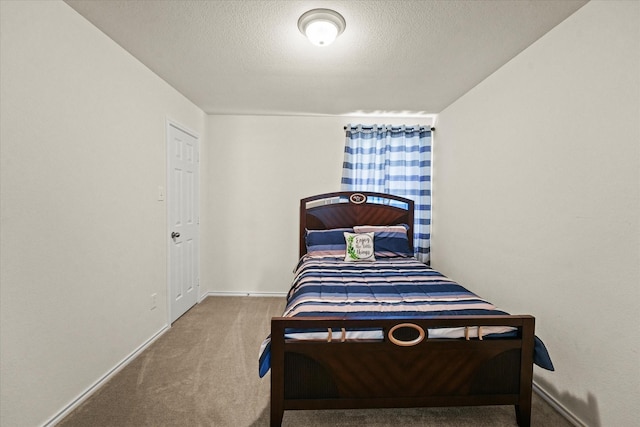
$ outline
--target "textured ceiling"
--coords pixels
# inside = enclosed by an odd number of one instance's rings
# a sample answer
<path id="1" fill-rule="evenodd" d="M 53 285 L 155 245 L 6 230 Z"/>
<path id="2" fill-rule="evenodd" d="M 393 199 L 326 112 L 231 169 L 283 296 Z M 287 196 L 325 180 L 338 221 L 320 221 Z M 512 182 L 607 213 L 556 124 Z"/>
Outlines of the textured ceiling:
<path id="1" fill-rule="evenodd" d="M 174 1 L 66 0 L 68 4 L 207 113 L 214 114 L 263 114 L 326 115 L 403 113 L 408 115 L 438 113 L 585 4 L 587 0 L 485 0 L 295 1 Z M 332 8 L 342 14 L 347 23 L 345 32 L 330 47 L 317 47 L 306 40 L 297 28 L 297 20 L 305 11 L 318 7 Z"/>

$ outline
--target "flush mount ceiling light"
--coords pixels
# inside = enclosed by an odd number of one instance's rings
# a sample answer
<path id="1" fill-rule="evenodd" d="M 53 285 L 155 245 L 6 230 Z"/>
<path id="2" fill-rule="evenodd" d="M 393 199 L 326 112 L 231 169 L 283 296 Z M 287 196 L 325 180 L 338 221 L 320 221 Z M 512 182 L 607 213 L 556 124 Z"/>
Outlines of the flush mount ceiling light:
<path id="1" fill-rule="evenodd" d="M 305 35 L 314 45 L 321 46 L 326 46 L 332 43 L 344 30 L 346 26 L 346 21 L 340 14 L 332 10 L 320 8 L 307 11 L 298 19 L 298 27 L 301 33 Z"/>

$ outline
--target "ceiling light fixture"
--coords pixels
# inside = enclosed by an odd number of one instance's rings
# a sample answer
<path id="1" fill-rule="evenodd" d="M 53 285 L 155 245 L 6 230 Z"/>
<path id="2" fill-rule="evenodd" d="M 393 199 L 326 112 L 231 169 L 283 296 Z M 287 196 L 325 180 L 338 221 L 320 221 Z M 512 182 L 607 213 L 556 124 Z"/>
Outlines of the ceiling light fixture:
<path id="1" fill-rule="evenodd" d="M 320 8 L 307 11 L 298 19 L 298 27 L 301 33 L 305 35 L 314 45 L 321 46 L 326 46 L 332 43 L 344 30 L 346 26 L 346 21 L 340 14 L 332 10 Z"/>

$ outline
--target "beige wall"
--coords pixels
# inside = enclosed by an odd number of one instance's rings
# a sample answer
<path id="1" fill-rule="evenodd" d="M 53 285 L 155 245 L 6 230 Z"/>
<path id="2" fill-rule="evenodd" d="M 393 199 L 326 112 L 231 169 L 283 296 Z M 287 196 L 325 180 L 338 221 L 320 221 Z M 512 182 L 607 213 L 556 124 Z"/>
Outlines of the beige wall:
<path id="1" fill-rule="evenodd" d="M 166 119 L 171 119 L 204 135 L 205 114 L 61 1 L 12 2 L 3 0 L 0 4 L 1 106 L 1 335 L 1 426 L 36 426 L 48 420 L 166 325 L 166 203 L 157 201 L 157 187 L 166 185 Z M 150 311 L 150 294 L 158 293 L 158 309 Z"/>
<path id="2" fill-rule="evenodd" d="M 554 374 L 536 368 L 534 381 L 589 426 L 637 426 L 637 404 L 640 398 L 640 357 L 638 307 L 640 284 L 640 2 L 592 1 L 440 114 L 434 144 L 434 172 L 432 256 L 434 266 L 512 313 L 529 313 L 537 316 L 537 332 L 548 346 L 557 370 Z"/>
<path id="3" fill-rule="evenodd" d="M 201 249 L 202 253 L 201 292 L 286 293 L 292 279 L 292 271 L 298 260 L 298 246 L 299 200 L 310 195 L 340 190 L 345 133 L 343 128 L 347 123 L 432 124 L 429 118 L 253 116 L 209 116 L 207 130 L 209 144 L 202 149 Z"/>

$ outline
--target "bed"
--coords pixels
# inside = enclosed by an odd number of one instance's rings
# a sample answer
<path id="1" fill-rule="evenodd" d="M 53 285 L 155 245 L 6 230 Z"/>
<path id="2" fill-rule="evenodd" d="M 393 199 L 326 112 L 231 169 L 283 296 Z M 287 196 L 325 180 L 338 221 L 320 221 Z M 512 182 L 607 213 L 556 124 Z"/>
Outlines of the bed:
<path id="1" fill-rule="evenodd" d="M 530 426 L 533 364 L 553 371 L 553 366 L 544 345 L 534 334 L 535 318 L 528 315 L 509 315 L 450 279 L 413 258 L 413 202 L 409 199 L 381 193 L 363 192 L 335 192 L 305 198 L 300 201 L 300 258 L 283 317 L 272 318 L 270 334 L 261 347 L 259 365 L 260 377 L 271 371 L 271 426 L 281 426 L 284 410 L 493 405 L 513 405 L 518 426 Z"/>

